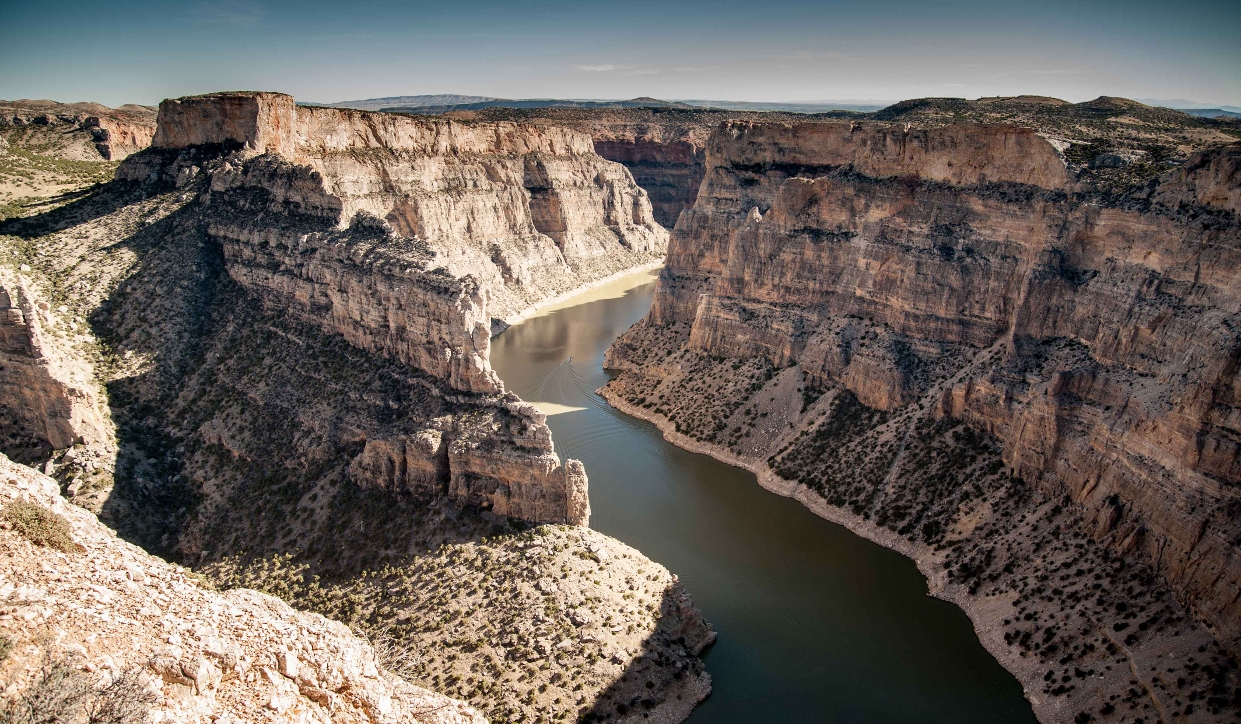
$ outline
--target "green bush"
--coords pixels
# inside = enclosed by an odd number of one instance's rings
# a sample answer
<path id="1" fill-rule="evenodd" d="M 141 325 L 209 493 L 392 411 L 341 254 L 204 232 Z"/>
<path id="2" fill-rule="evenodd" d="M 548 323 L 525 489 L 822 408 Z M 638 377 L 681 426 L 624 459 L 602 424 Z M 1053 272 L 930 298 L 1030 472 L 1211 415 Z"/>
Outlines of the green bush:
<path id="1" fill-rule="evenodd" d="M 68 553 L 78 552 L 79 548 L 73 540 L 69 523 L 64 517 L 36 503 L 20 500 L 16 500 L 5 507 L 3 515 L 4 519 L 18 534 L 35 544 Z"/>

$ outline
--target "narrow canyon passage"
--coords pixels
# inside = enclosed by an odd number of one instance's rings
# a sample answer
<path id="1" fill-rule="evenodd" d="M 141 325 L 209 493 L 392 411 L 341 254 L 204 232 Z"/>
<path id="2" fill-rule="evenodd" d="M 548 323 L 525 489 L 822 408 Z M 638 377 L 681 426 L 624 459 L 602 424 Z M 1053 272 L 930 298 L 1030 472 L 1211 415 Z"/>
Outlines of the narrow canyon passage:
<path id="1" fill-rule="evenodd" d="M 654 288 L 654 274 L 644 273 L 592 291 L 512 327 L 493 340 L 492 363 L 509 389 L 546 410 L 559 454 L 583 460 L 589 473 L 593 528 L 626 542 L 677 574 L 720 636 L 705 659 L 715 690 L 688 721 L 701 724 L 772 721 L 803 722 L 1035 722 L 1018 683 L 980 645 L 965 614 L 953 605 L 928 597 L 926 583 L 911 561 L 819 518 L 794 501 L 764 491 L 750 473 L 680 449 L 663 440 L 655 426 L 615 411 L 593 392 L 609 380 L 601 361 L 612 340 L 648 312 Z"/>

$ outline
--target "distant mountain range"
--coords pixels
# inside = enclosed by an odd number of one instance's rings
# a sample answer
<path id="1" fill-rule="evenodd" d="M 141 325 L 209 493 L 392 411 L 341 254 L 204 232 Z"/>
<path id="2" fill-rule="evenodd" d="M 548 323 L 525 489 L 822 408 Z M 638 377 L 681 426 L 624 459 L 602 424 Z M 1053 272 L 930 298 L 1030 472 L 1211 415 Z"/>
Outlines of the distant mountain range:
<path id="1" fill-rule="evenodd" d="M 1241 117 L 1241 106 L 1235 106 L 1223 104 L 1210 104 L 1184 99 L 1158 99 L 1142 98 L 1137 100 L 1148 105 L 1175 109 L 1192 115 L 1204 117 L 1217 117 L 1221 116 L 1234 117 Z"/>
<path id="2" fill-rule="evenodd" d="M 304 105 L 320 105 L 364 110 L 429 115 L 436 115 L 454 111 L 479 110 L 495 107 L 532 109 L 545 108 L 571 108 L 594 109 L 653 107 L 687 109 L 692 108 L 706 108 L 741 111 L 806 113 L 810 114 L 834 111 L 873 112 L 889 106 L 895 102 L 881 101 L 829 101 L 752 102 L 698 99 L 667 101 L 649 97 L 641 97 L 625 100 L 597 99 L 554 99 L 550 98 L 514 99 L 454 94 L 431 94 L 386 97 L 326 103 L 308 103 Z M 1212 106 L 1184 99 L 1138 99 L 1142 104 L 1173 109 L 1195 116 L 1209 118 L 1241 118 L 1241 107 L 1228 105 Z"/>
<path id="3" fill-rule="evenodd" d="M 752 102 L 713 100 L 687 100 L 680 101 L 687 105 L 728 110 L 806 113 L 818 113 L 838 111 L 873 112 L 888 106 L 897 101 L 801 101 L 779 102 Z"/>
<path id="4" fill-rule="evenodd" d="M 492 107 L 519 108 L 619 108 L 656 107 L 688 109 L 697 107 L 730 110 L 817 113 L 839 110 L 869 112 L 884 108 L 889 103 L 881 101 L 863 102 L 807 101 L 783 102 L 752 102 L 709 100 L 668 101 L 647 97 L 624 100 L 592 99 L 512 99 L 452 94 L 397 96 L 319 104 L 311 103 L 305 104 L 349 108 L 361 110 L 435 115 L 452 111 L 477 110 Z"/>
<path id="5" fill-rule="evenodd" d="M 1230 118 L 1241 118 L 1241 112 L 1217 108 L 1180 108 L 1175 109 L 1187 114 L 1200 117 L 1213 118 L 1225 117 Z"/>

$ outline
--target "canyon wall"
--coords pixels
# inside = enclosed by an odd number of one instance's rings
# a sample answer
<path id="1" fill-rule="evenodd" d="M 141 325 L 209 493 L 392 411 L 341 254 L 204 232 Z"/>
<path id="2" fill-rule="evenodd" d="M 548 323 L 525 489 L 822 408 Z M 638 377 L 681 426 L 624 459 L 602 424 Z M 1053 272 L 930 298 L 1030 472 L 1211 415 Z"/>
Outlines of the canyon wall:
<path id="1" fill-rule="evenodd" d="M 760 359 L 776 369 L 795 365 L 804 377 L 808 406 L 819 389 L 845 389 L 867 407 L 903 418 L 914 402 L 997 437 L 1006 469 L 1052 497 L 1067 496 L 1080 507 L 1093 538 L 1151 565 L 1233 653 L 1241 648 L 1241 557 L 1237 556 L 1241 503 L 1241 413 L 1237 400 L 1241 287 L 1241 227 L 1235 215 L 1237 147 L 1208 150 L 1166 176 L 1145 202 L 1114 206 L 1086 203 L 1053 146 L 1028 129 L 964 124 L 924 130 L 876 124 L 761 124 L 736 122 L 723 125 L 708 144 L 705 179 L 693 209 L 684 213 L 675 231 L 650 315 L 609 351 L 609 365 L 630 370 L 615 392 L 630 403 L 667 407 L 636 381 L 677 374 L 654 361 L 679 349 L 726 373 L 713 359 Z M 756 452 L 776 465 L 798 442 Z M 709 428 L 690 434 L 706 440 L 715 434 Z"/>
<path id="2" fill-rule="evenodd" d="M 0 127 L 18 131 L 27 130 L 55 137 L 42 139 L 41 147 L 51 146 L 57 156 L 74 160 L 93 160 L 120 161 L 150 145 L 156 129 L 156 116 L 152 109 L 144 106 L 128 105 L 116 109 L 94 103 L 76 103 L 66 104 L 49 101 L 0 101 Z"/>
<path id="3" fill-rule="evenodd" d="M 506 391 L 487 361 L 495 321 L 559 293 L 660 258 L 666 233 L 652 223 L 649 203 L 623 167 L 594 155 L 589 137 L 569 131 L 516 125 L 414 121 L 376 114 L 297 110 L 287 95 L 242 93 L 165 103 L 156 145 L 123 161 L 116 179 L 63 206 L 0 223 L 0 270 L 29 287 L 32 299 L 58 300 L 44 316 L 78 326 L 73 349 L 95 363 L 91 378 L 110 412 L 111 470 L 87 479 L 80 447 L 40 449 L 38 462 L 79 505 L 90 505 L 121 537 L 206 573 L 221 585 L 261 588 L 301 608 L 328 614 L 384 641 L 405 678 L 467 700 L 497 721 L 576 718 L 591 710 L 602 720 L 640 701 L 651 719 L 682 721 L 712 686 L 698 656 L 715 636 L 672 573 L 620 543 L 589 530 L 588 480 L 581 462 L 558 457 L 543 413 Z M 24 315 L 6 314 L 5 339 L 39 375 L 43 361 L 26 353 Z M 203 669 L 193 655 L 159 670 L 181 686 L 178 671 Z M 172 621 L 192 618 L 174 607 Z"/>
<path id="4" fill-rule="evenodd" d="M 604 158 L 623 164 L 633 175 L 636 183 L 649 193 L 655 220 L 667 229 L 673 228 L 681 212 L 692 207 L 703 178 L 705 151 L 705 142 L 690 133 L 677 134 L 674 138 L 664 138 L 660 128 L 644 128 L 631 131 L 626 128 L 605 127 L 594 131 L 594 146 L 597 153 Z"/>
<path id="5" fill-rule="evenodd" d="M 508 121 L 574 130 L 591 136 L 596 154 L 627 167 L 639 186 L 648 193 L 656 222 L 669 230 L 674 227 L 681 212 L 692 207 L 703 177 L 707 142 L 713 130 L 723 121 L 740 116 L 752 116 L 756 114 L 705 109 L 666 108 L 586 109 L 558 108 L 524 109 L 494 107 L 476 111 L 457 111 L 449 113 L 444 117 L 475 120 Z M 781 118 L 792 114 L 769 114 Z"/>
<path id="6" fill-rule="evenodd" d="M 306 413 L 320 405 L 309 400 L 292 414 L 336 444 L 355 448 L 347 474 L 362 486 L 440 496 L 516 519 L 585 525 L 589 516 L 586 473 L 577 461 L 559 462 L 542 414 L 506 391 L 487 361 L 494 316 L 517 313 L 547 296 L 659 257 L 667 234 L 653 222 L 645 195 L 623 168 L 594 156 L 589 138 L 569 131 L 502 124 L 473 126 L 351 111 L 297 108 L 289 95 L 247 92 L 164 101 L 153 148 L 122 165 L 118 179 L 200 189 L 202 231 L 221 250 L 223 268 L 267 313 L 341 337 L 356 348 L 420 373 L 442 401 L 406 409 L 399 424 L 382 424 L 368 411 L 344 438 Z M 225 440 L 212 423 L 208 439 Z"/>
<path id="7" fill-rule="evenodd" d="M 111 423 L 88 364 L 74 355 L 63 334 L 57 334 L 56 326 L 67 327 L 66 321 L 45 301 L 36 299 L 19 275 L 0 270 L 0 432 L 0 446 L 16 459 L 31 462 L 45 460 L 53 450 L 87 446 L 104 453 L 113 452 Z"/>
<path id="8" fill-rule="evenodd" d="M 384 220 L 401 236 L 417 240 L 434 255 L 430 263 L 456 277 L 471 275 L 490 290 L 492 316 L 509 320 L 545 300 L 619 272 L 659 260 L 666 248 L 667 232 L 654 221 L 648 197 L 623 167 L 595 155 L 590 138 L 567 129 L 524 126 L 512 123 L 472 124 L 338 109 L 297 107 L 290 96 L 268 93 L 206 95 L 161 103 L 161 123 L 153 145 L 161 150 L 208 144 L 245 148 L 249 153 L 270 154 L 311 170 L 326 194 L 336 200 L 338 225 L 349 225 L 359 212 Z"/>

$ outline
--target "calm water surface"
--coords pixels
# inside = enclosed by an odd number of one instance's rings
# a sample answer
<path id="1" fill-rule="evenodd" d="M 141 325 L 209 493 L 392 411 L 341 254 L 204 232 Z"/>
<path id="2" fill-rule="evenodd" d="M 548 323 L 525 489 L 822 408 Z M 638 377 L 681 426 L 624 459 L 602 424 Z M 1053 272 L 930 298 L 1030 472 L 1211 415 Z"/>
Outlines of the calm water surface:
<path id="1" fill-rule="evenodd" d="M 924 579 L 911 561 L 819 518 L 795 502 L 764 491 L 750 473 L 674 447 L 652 425 L 613 410 L 593 392 L 610 379 L 600 365 L 609 343 L 647 312 L 654 282 L 622 291 L 623 284 L 601 290 L 598 299 L 560 309 L 516 325 L 493 340 L 492 362 L 508 388 L 554 412 L 548 419 L 559 454 L 584 460 L 589 477 L 593 528 L 624 541 L 677 574 L 720 636 L 704 660 L 714 680 L 714 693 L 692 714 L 691 724 L 777 722 L 902 723 L 962 722 L 1034 724 L 1035 720 L 1017 682 L 979 644 L 967 617 L 955 606 L 929 597 Z"/>

